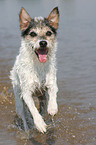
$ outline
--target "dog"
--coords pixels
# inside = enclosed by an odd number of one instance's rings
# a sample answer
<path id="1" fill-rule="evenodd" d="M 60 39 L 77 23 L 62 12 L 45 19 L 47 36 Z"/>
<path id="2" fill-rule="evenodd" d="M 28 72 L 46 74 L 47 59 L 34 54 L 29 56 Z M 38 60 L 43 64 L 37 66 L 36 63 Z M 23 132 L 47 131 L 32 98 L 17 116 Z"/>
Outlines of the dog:
<path id="1" fill-rule="evenodd" d="M 24 103 L 25 103 L 29 110 L 33 118 L 34 123 L 38 131 L 45 133 L 47 130 L 47 125 L 44 121 L 43 118 L 39 112 L 37 108 L 33 99 L 33 96 L 37 96 L 36 95 L 38 91 L 39 96 L 46 92 L 48 94 L 47 113 L 53 116 L 58 112 L 57 98 L 57 94 L 58 90 L 56 72 L 57 72 L 56 65 L 56 57 L 57 43 L 56 36 L 58 27 L 59 17 L 59 12 L 58 7 L 55 7 L 48 16 L 47 18 L 39 17 L 31 18 L 30 16 L 24 8 L 21 8 L 21 10 L 19 16 L 20 25 L 21 33 L 21 45 L 20 49 L 19 54 L 16 58 L 15 64 L 10 72 L 10 78 L 12 81 L 13 88 L 15 97 L 16 107 L 16 112 L 19 117 L 23 120 L 24 128 L 25 131 L 28 131 L 28 125 L 26 121 L 24 110 Z"/>

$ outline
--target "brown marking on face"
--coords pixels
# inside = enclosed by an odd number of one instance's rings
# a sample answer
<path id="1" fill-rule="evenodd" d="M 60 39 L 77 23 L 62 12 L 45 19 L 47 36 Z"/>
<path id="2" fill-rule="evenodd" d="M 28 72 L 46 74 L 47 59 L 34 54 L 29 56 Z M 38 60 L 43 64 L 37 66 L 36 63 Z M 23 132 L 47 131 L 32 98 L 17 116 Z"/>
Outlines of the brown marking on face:
<path id="1" fill-rule="evenodd" d="M 55 40 L 55 35 L 49 27 L 45 25 L 46 26 L 41 27 L 43 26 L 39 25 L 40 26 L 32 29 L 31 28 L 29 34 L 25 36 L 25 40 L 26 39 L 30 41 L 34 41 L 35 44 L 38 40 L 46 40 L 51 43 L 52 42 Z M 36 33 L 36 36 L 33 37 L 30 35 L 32 32 Z M 47 32 L 50 32 L 52 34 L 49 36 L 47 36 Z"/>

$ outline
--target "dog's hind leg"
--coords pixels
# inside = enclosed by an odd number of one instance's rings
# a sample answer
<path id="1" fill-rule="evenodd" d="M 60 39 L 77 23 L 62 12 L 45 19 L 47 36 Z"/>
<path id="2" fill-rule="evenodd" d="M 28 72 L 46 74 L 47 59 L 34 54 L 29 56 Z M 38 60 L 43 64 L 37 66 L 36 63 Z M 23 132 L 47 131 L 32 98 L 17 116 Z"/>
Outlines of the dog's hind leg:
<path id="1" fill-rule="evenodd" d="M 18 116 L 21 116 L 19 117 L 23 120 L 24 130 L 27 131 L 28 131 L 28 126 L 26 121 L 24 108 L 24 104 L 23 100 L 21 96 L 21 91 L 19 85 L 14 85 L 14 90 L 15 98 L 16 108 L 16 112 Z"/>
<path id="2" fill-rule="evenodd" d="M 38 97 L 40 105 L 40 114 L 44 114 L 46 110 L 46 98 L 45 94 L 43 95 Z"/>

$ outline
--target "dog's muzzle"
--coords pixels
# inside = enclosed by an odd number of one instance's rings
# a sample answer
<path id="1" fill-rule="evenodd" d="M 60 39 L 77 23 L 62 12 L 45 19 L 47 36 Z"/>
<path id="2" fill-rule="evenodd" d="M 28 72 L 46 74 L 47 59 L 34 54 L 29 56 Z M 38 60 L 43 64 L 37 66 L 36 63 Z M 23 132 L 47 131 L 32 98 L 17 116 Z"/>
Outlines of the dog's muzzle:
<path id="1" fill-rule="evenodd" d="M 39 43 L 40 47 L 39 48 L 35 50 L 36 55 L 38 56 L 39 60 L 41 63 L 45 63 L 47 60 L 48 49 L 47 45 L 47 41 L 40 41 Z"/>

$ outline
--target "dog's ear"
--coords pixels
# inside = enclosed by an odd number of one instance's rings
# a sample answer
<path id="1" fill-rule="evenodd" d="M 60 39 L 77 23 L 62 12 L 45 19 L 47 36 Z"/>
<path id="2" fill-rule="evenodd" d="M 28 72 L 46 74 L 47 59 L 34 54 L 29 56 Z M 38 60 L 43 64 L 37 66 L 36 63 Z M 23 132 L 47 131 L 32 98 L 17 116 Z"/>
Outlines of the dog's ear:
<path id="1" fill-rule="evenodd" d="M 56 29 L 58 29 L 59 17 L 59 12 L 58 7 L 55 7 L 51 12 L 47 18 L 48 22 L 49 20 L 50 25 L 51 25 Z"/>
<path id="2" fill-rule="evenodd" d="M 30 22 L 32 19 L 29 15 L 24 8 L 21 8 L 20 15 L 19 16 L 20 22 L 20 26 L 21 30 L 27 29 L 30 24 Z"/>

